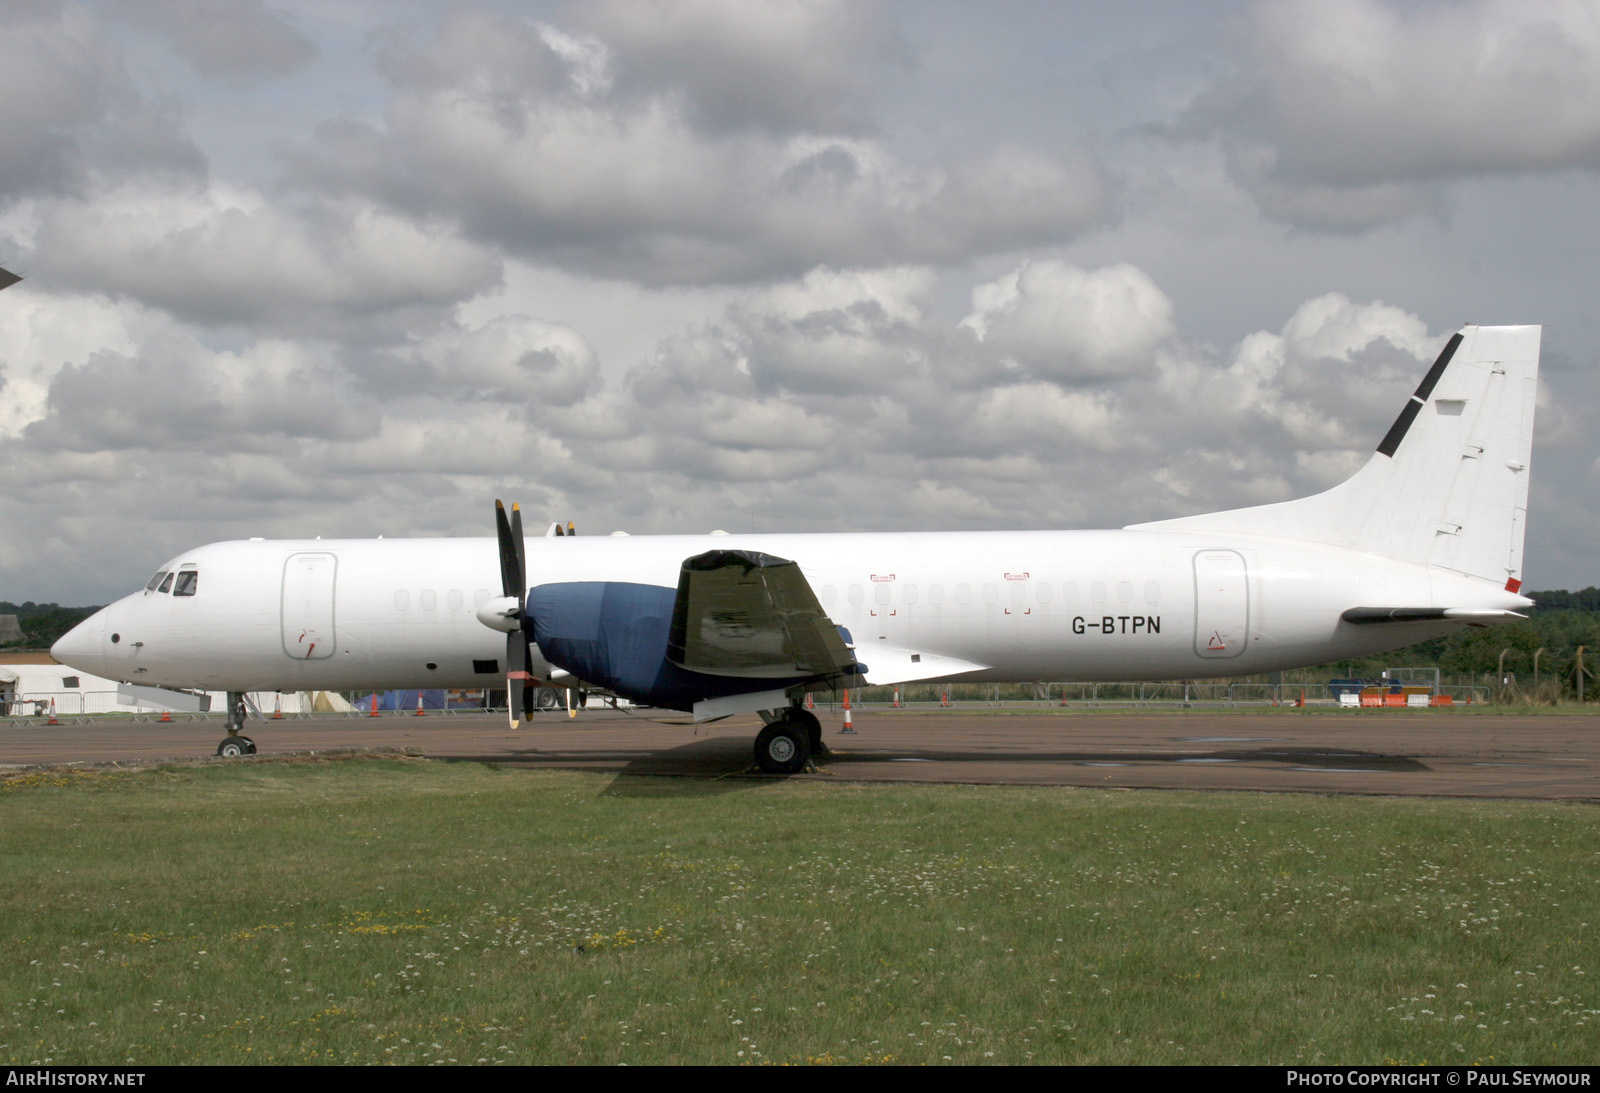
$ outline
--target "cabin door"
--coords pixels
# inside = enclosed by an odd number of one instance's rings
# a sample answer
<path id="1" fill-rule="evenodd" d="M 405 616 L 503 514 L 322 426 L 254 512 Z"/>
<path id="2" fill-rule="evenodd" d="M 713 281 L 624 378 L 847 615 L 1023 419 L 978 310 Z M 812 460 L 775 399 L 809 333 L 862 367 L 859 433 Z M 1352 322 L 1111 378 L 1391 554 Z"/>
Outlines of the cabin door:
<path id="1" fill-rule="evenodd" d="M 332 657 L 335 651 L 334 599 L 337 559 L 332 553 L 307 552 L 292 554 L 285 563 L 282 598 L 282 641 L 286 655 L 295 660 L 319 660 Z"/>
<path id="2" fill-rule="evenodd" d="M 1248 577 L 1245 559 L 1239 552 L 1230 550 L 1212 550 L 1198 552 L 1194 558 L 1196 612 L 1194 646 L 1197 655 L 1204 660 L 1232 659 L 1244 653 L 1248 642 L 1249 610 Z"/>

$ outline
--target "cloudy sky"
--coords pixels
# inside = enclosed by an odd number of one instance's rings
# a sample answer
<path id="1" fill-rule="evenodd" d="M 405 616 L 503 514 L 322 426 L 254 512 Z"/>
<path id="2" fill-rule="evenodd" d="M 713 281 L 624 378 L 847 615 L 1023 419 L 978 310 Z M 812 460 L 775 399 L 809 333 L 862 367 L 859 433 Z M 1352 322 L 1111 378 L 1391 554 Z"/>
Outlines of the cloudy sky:
<path id="1" fill-rule="evenodd" d="M 1330 486 L 1363 461 L 1445 338 L 1463 322 L 1546 324 L 1525 580 L 1530 588 L 1600 584 L 1595 445 L 1600 229 L 1600 12 L 1592 2 L 950 3 L 647 2 L 507 3 L 0 0 L 0 263 L 28 278 L 0 295 L 0 599 L 100 603 L 136 587 L 167 556 L 204 541 L 241 537 L 490 534 L 493 498 L 520 499 L 535 520 L 575 520 L 581 532 L 1099 527 L 1290 497 Z"/>

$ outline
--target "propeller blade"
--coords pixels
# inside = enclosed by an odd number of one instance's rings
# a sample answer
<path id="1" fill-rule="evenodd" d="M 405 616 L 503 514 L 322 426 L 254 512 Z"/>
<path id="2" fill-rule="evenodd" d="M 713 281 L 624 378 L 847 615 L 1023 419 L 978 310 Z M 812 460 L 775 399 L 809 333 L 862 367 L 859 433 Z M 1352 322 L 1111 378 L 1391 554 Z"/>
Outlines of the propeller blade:
<path id="1" fill-rule="evenodd" d="M 506 659 L 508 718 L 512 729 L 519 727 L 519 712 L 524 719 L 532 715 L 534 694 L 530 682 L 531 657 L 526 630 L 526 570 L 525 547 L 520 506 L 513 503 L 509 519 L 502 501 L 496 500 L 496 529 L 503 595 L 506 599 L 515 598 L 517 627 L 507 633 Z"/>
<path id="2" fill-rule="evenodd" d="M 502 579 L 502 595 L 508 597 L 514 596 L 521 600 L 526 590 L 521 585 L 520 557 L 503 502 L 497 499 L 495 503 L 498 552 Z M 515 505 L 512 510 L 517 513 L 520 523 L 520 510 Z"/>
<path id="3" fill-rule="evenodd" d="M 527 685 L 529 681 L 527 643 L 524 634 L 518 629 L 507 634 L 506 656 L 507 674 L 507 708 L 510 727 L 516 729 L 525 715 L 525 694 L 531 690 Z"/>
<path id="4" fill-rule="evenodd" d="M 537 687 L 532 673 L 528 670 L 531 666 L 528 645 L 524 636 L 518 632 L 508 636 L 507 657 L 509 666 L 507 676 L 507 694 L 508 714 L 513 728 L 518 727 L 518 714 L 524 720 L 531 720 L 536 710 Z"/>
<path id="5" fill-rule="evenodd" d="M 526 563 L 525 552 L 526 547 L 520 505 L 513 504 L 511 516 L 511 533 L 517 583 L 516 594 L 524 607 L 527 589 Z"/>

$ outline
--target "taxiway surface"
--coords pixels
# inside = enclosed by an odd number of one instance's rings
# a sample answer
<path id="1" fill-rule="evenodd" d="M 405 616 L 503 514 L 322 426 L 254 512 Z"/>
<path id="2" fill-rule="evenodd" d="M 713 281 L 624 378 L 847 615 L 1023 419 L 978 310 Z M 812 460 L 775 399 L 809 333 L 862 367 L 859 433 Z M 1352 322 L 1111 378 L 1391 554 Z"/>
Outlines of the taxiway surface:
<path id="1" fill-rule="evenodd" d="M 856 713 L 854 735 L 840 735 L 838 716 L 820 711 L 830 752 L 807 777 L 871 781 L 1017 784 L 1600 801 L 1600 716 L 1476 711 L 1193 710 L 1177 711 L 1006 708 L 999 710 L 874 710 Z M 333 716 L 252 723 L 249 730 L 262 756 L 400 749 L 435 758 L 645 775 L 745 777 L 758 722 L 752 715 L 694 727 L 685 717 L 659 711 L 620 712 L 587 710 L 575 719 L 547 712 L 513 732 L 502 715 L 472 714 L 354 718 Z M 0 768 L 74 763 L 127 764 L 209 757 L 223 733 L 219 718 L 159 722 L 123 720 L 49 726 L 33 721 L 0 721 Z"/>

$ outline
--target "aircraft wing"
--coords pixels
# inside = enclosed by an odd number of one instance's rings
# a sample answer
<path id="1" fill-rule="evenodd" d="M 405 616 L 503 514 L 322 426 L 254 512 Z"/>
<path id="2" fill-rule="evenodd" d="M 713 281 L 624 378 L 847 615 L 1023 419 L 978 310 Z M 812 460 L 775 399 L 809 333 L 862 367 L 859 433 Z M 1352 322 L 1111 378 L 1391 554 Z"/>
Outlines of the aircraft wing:
<path id="1" fill-rule="evenodd" d="M 790 677 L 797 679 L 855 677 L 869 684 L 889 684 L 956 675 L 981 670 L 988 666 L 928 652 L 873 643 L 866 651 L 871 663 L 860 662 L 846 632 L 827 616 L 796 562 L 753 551 L 720 549 L 687 559 L 682 567 L 669 638 L 667 658 L 682 668 L 711 675 L 771 679 Z"/>
<path id="2" fill-rule="evenodd" d="M 718 676 L 801 679 L 850 675 L 857 671 L 856 658 L 837 627 L 826 615 L 797 563 L 753 550 L 715 550 L 687 559 L 682 565 L 668 641 L 667 659 L 687 670 Z"/>

